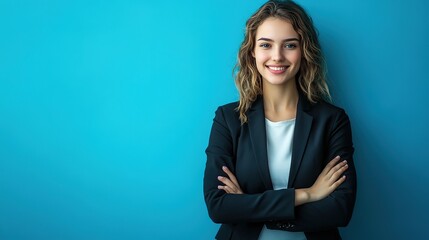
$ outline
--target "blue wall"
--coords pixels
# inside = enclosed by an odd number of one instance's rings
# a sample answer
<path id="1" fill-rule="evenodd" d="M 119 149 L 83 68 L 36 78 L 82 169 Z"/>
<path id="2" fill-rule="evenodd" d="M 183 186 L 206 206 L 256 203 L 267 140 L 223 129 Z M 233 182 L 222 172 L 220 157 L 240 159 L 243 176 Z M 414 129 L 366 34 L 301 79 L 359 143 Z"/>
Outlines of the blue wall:
<path id="1" fill-rule="evenodd" d="M 218 0 L 214 1 L 135 1 L 130 0 L 104 1 L 17 1 L 2 0 L 0 7 L 0 239 L 212 239 L 218 227 L 207 216 L 202 193 L 202 181 L 205 158 L 204 152 L 216 106 L 238 99 L 231 73 L 242 37 L 245 20 L 265 1 Z M 428 72 L 429 38 L 429 4 L 425 1 L 369 1 L 322 1 L 300 0 L 301 4 L 309 11 L 318 27 L 329 67 L 330 82 L 335 102 L 346 109 L 352 121 L 359 181 L 358 197 L 354 216 L 348 228 L 341 230 L 346 239 L 400 239 L 427 236 L 427 219 L 429 195 L 428 153 L 429 145 L 429 76 Z"/>

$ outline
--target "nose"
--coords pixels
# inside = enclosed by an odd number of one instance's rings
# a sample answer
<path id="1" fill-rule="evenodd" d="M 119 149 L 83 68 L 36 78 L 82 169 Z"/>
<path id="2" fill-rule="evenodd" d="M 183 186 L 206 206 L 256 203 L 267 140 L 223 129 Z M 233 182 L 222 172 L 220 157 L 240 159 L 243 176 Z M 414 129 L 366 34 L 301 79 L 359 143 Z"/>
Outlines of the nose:
<path id="1" fill-rule="evenodd" d="M 283 52 L 283 48 L 281 47 L 276 47 L 274 48 L 273 49 L 272 56 L 272 60 L 278 62 L 280 62 L 284 60 L 285 58 Z"/>

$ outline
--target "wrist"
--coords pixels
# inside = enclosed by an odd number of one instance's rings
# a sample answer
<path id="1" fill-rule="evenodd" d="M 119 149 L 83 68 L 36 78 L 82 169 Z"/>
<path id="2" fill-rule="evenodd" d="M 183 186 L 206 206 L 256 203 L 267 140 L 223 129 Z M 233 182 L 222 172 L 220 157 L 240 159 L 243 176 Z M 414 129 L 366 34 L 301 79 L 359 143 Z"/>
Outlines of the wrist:
<path id="1" fill-rule="evenodd" d="M 295 189 L 295 206 L 297 206 L 310 202 L 311 198 L 311 193 L 310 195 L 309 189 L 305 188 L 301 189 Z"/>

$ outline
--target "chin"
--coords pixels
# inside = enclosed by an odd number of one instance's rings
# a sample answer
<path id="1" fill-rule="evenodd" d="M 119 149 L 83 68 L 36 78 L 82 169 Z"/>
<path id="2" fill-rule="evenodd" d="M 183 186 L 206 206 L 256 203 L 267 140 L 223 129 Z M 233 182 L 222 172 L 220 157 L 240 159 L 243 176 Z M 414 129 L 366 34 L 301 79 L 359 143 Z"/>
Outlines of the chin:
<path id="1" fill-rule="evenodd" d="M 264 79 L 264 83 L 265 82 L 268 84 L 272 85 L 276 85 L 280 86 L 283 85 L 287 85 L 291 83 L 292 81 L 293 83 L 295 79 L 293 78 L 286 78 L 280 79 L 270 78 L 266 79 L 268 78 Z"/>

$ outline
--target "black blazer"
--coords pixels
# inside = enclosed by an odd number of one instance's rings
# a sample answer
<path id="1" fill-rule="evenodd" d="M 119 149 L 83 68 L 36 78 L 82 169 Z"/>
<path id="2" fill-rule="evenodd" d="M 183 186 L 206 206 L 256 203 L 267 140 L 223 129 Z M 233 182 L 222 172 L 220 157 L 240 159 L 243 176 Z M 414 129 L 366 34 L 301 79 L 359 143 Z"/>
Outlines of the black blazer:
<path id="1" fill-rule="evenodd" d="M 245 240 L 257 239 L 264 224 L 269 228 L 290 231 L 304 231 L 308 240 L 317 239 L 341 239 L 337 227 L 346 226 L 351 218 L 356 196 L 356 175 L 353 160 L 353 149 L 351 130 L 349 119 L 344 110 L 324 102 L 312 104 L 300 93 L 298 104 L 294 134 L 291 165 L 288 189 L 273 190 L 268 166 L 264 109 L 263 104 L 263 97 L 259 96 L 247 113 L 248 122 L 241 126 L 237 109 L 238 102 L 231 103 L 218 108 L 214 118 L 208 146 L 206 150 L 207 159 L 204 177 L 204 195 L 210 218 L 216 223 L 222 223 L 215 239 L 224 240 L 228 239 Z M 325 199 L 295 207 L 295 188 L 306 188 L 312 186 L 316 179 L 327 163 L 337 155 L 348 161 L 349 168 L 345 173 L 347 180 Z M 245 194 L 227 194 L 216 187 L 220 184 L 216 176 L 227 176 L 222 170 L 221 166 L 227 166 L 235 174 L 242 189 Z"/>

